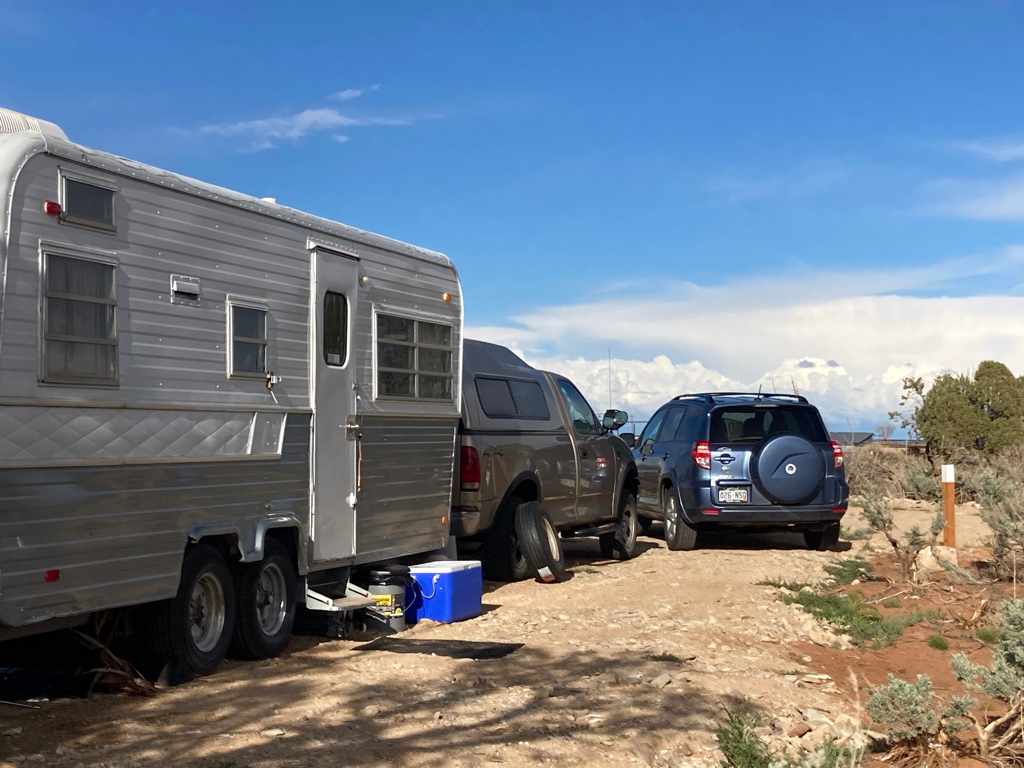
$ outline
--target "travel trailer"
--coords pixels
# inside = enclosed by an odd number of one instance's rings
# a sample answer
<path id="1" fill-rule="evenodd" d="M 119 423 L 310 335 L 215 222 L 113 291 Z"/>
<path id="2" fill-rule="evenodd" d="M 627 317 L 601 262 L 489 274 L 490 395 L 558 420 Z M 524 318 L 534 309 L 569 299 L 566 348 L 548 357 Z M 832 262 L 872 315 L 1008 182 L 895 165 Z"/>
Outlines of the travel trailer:
<path id="1" fill-rule="evenodd" d="M 188 676 L 212 670 L 230 647 L 251 658 L 274 655 L 286 644 L 298 603 L 329 607 L 344 595 L 350 567 L 440 549 L 448 540 L 454 443 L 461 397 L 462 295 L 457 271 L 444 255 L 75 144 L 53 123 L 0 109 L 0 640 L 80 623 L 98 611 L 145 604 L 153 639 Z"/>

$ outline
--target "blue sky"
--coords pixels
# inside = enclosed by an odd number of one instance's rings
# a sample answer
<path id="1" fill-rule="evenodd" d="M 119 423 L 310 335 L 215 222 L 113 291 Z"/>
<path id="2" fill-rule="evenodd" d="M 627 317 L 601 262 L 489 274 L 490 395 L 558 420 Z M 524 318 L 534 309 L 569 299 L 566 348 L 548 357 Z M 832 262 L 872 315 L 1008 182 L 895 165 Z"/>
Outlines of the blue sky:
<path id="1" fill-rule="evenodd" d="M 10 3 L 0 0 L 0 16 L 11 29 L 0 57 L 7 60 L 0 104 L 60 123 L 74 140 L 444 251 L 463 273 L 468 324 L 480 335 L 508 342 L 534 361 L 574 373 L 600 408 L 607 404 L 607 350 L 615 357 L 614 399 L 641 414 L 684 388 L 781 381 L 819 395 L 835 422 L 874 425 L 892 405 L 900 374 L 968 369 L 986 356 L 1000 356 L 1024 374 L 1024 236 L 1024 46 L 1024 6 L 1007 2 L 831 5 L 804 3 L 603 4 L 599 3 L 338 3 L 312 11 L 271 4 L 170 4 L 126 14 L 118 4 Z"/>

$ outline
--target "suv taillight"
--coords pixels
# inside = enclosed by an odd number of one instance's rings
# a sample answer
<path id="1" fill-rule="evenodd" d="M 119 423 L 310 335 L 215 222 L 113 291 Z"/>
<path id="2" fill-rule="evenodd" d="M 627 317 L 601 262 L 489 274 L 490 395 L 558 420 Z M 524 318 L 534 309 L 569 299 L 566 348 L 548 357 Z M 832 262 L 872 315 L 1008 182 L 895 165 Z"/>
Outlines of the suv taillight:
<path id="1" fill-rule="evenodd" d="M 476 447 L 461 445 L 460 460 L 460 478 L 462 488 L 466 490 L 478 490 L 480 486 L 481 476 L 481 471 L 479 455 Z"/>
<path id="2" fill-rule="evenodd" d="M 711 469 L 711 452 L 709 442 L 701 440 L 695 443 L 694 447 L 691 453 L 692 458 L 697 466 L 702 469 Z"/>
<path id="3" fill-rule="evenodd" d="M 832 450 L 834 469 L 841 469 L 844 465 L 844 454 L 841 446 L 838 442 L 834 440 L 830 442 Z"/>

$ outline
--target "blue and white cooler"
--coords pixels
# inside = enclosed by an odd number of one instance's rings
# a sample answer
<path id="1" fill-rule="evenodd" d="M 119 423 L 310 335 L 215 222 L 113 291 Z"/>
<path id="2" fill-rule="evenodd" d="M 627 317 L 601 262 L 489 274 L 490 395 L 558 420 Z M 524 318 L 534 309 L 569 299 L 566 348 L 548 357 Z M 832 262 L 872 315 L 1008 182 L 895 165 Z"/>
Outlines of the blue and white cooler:
<path id="1" fill-rule="evenodd" d="M 481 561 L 437 561 L 410 566 L 412 581 L 406 603 L 406 620 L 411 623 L 424 619 L 445 623 L 455 622 L 478 616 L 481 612 L 483 582 Z"/>

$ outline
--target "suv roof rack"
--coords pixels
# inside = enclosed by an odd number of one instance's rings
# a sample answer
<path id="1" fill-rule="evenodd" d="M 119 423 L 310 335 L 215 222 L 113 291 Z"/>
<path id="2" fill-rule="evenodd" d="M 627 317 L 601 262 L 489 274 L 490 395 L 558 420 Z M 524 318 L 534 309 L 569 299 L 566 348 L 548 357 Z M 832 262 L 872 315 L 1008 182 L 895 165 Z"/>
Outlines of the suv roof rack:
<path id="1" fill-rule="evenodd" d="M 748 397 L 756 400 L 767 399 L 783 399 L 792 400 L 804 404 L 809 404 L 807 398 L 801 395 L 788 393 L 748 392 L 712 392 L 710 393 L 693 393 L 676 396 L 673 400 L 690 399 L 700 399 L 709 404 L 714 404 L 718 398 L 741 397 Z"/>

